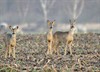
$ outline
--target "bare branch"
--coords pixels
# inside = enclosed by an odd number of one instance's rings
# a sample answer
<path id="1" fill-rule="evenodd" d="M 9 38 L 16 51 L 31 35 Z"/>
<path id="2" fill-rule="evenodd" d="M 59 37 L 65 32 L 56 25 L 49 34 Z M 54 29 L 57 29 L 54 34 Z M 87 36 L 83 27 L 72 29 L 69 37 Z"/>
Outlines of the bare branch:
<path id="1" fill-rule="evenodd" d="M 16 0 L 17 5 L 16 3 L 16 5 L 19 7 L 17 7 L 19 16 L 21 17 L 19 18 L 23 18 L 23 22 L 24 21 L 28 13 L 29 7 L 29 0 L 25 3 L 27 4 L 23 4 L 26 2 L 24 1 L 25 2 L 18 0 Z"/>
<path id="2" fill-rule="evenodd" d="M 55 1 L 55 0 L 50 1 L 52 0 L 47 1 L 49 0 L 40 0 L 41 5 L 43 10 L 44 15 L 44 19 L 45 23 L 47 19 L 47 15 L 51 7 L 54 5 Z M 50 4 L 50 2 L 51 2 L 51 3 Z"/>
<path id="3" fill-rule="evenodd" d="M 84 5 L 84 0 L 80 0 L 82 1 L 81 4 L 79 12 L 77 16 L 75 17 L 78 18 L 82 12 Z"/>
<path id="4" fill-rule="evenodd" d="M 82 12 L 84 5 L 84 0 L 73 0 L 69 1 L 69 5 L 68 3 L 66 10 L 65 8 L 64 10 L 67 15 L 69 15 L 69 17 L 76 19 L 77 19 Z M 72 5 L 72 6 L 71 7 L 71 5 Z"/>

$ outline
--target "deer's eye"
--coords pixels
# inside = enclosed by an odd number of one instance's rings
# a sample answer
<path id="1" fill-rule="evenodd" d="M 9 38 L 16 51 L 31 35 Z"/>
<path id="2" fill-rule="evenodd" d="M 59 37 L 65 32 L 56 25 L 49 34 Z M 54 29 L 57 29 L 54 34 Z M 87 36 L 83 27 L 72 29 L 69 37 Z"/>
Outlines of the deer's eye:
<path id="1" fill-rule="evenodd" d="M 74 28 L 74 26 L 71 26 L 71 28 Z"/>

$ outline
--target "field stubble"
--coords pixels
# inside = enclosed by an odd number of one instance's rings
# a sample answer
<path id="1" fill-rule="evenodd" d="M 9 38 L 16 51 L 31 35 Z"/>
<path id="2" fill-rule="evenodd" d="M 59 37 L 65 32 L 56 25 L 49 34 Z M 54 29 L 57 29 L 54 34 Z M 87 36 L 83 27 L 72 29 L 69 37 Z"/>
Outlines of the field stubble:
<path id="1" fill-rule="evenodd" d="M 4 43 L 1 36 L 0 41 L 0 72 L 6 70 L 4 69 L 8 69 L 8 71 L 21 72 L 25 71 L 28 72 L 50 72 L 67 72 L 65 71 L 72 72 L 99 72 L 100 70 L 100 34 L 90 33 L 87 34 L 77 34 L 73 37 L 75 37 L 72 48 L 73 54 L 73 56 L 70 56 L 69 51 L 69 49 L 67 49 L 67 55 L 65 56 L 63 55 L 64 51 L 65 44 L 66 43 L 62 42 L 59 47 L 60 49 L 60 53 L 61 55 L 57 56 L 59 55 L 53 54 L 52 56 L 50 55 L 46 55 L 47 51 L 47 48 L 46 35 L 40 34 L 31 34 L 21 35 L 17 35 L 17 40 L 16 53 L 16 57 L 15 61 L 12 57 L 5 59 L 4 56 L 5 50 Z"/>

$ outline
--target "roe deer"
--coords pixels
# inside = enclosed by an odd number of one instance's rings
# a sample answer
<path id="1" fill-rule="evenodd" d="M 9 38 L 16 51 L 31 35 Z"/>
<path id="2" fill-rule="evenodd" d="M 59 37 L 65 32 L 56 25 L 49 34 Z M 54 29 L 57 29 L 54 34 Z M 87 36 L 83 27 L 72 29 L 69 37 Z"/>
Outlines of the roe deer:
<path id="1" fill-rule="evenodd" d="M 8 54 L 10 58 L 10 55 L 14 56 L 12 57 L 15 58 L 15 53 L 16 41 L 16 34 L 18 27 L 17 25 L 14 29 L 12 26 L 9 26 L 9 29 L 13 32 L 11 33 L 6 33 L 4 37 L 5 46 L 6 48 L 5 57 L 6 59 Z"/>
<path id="2" fill-rule="evenodd" d="M 58 31 L 54 33 L 53 38 L 54 39 L 53 44 L 53 51 L 58 54 L 59 54 L 59 48 L 58 47 L 60 43 L 64 40 L 64 41 L 66 44 L 67 47 L 67 44 L 70 50 L 70 54 L 72 55 L 71 45 L 72 45 L 73 40 L 73 36 L 75 32 L 76 29 L 75 24 L 75 20 L 69 20 L 70 22 L 70 30 L 65 32 Z M 66 55 L 66 46 L 65 49 L 64 55 Z M 64 39 L 63 40 L 63 38 L 64 38 Z"/>
<path id="3" fill-rule="evenodd" d="M 47 41 L 48 47 L 47 54 L 52 54 L 52 50 L 53 38 L 53 25 L 55 24 L 55 20 L 53 21 L 51 21 L 47 20 L 48 26 L 49 26 L 49 30 L 47 34 Z"/>

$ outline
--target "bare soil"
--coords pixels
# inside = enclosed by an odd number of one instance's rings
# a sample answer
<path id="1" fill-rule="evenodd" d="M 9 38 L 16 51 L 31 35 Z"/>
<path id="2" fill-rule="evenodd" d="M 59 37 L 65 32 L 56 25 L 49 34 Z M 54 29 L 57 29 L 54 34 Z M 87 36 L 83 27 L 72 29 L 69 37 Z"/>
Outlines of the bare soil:
<path id="1" fill-rule="evenodd" d="M 16 54 L 16 59 L 14 59 L 11 57 L 6 59 L 4 58 L 5 50 L 5 46 L 2 37 L 0 37 L 0 72 L 4 72 L 6 71 L 2 68 L 6 67 L 4 68 L 8 67 L 12 69 L 14 69 L 16 70 L 11 72 L 24 72 L 22 71 L 31 72 L 47 72 L 43 70 L 46 67 L 54 69 L 56 69 L 57 72 L 63 72 L 61 71 L 70 72 L 100 72 L 100 34 L 93 33 L 89 33 L 87 34 L 77 34 L 73 37 L 75 38 L 73 44 L 72 48 L 73 54 L 73 56 L 72 57 L 69 53 L 69 49 L 67 49 L 67 55 L 63 56 L 64 52 L 65 43 L 61 43 L 60 47 L 59 45 L 60 51 L 60 55 L 52 54 L 54 55 L 47 55 L 47 48 L 46 35 L 42 34 L 33 34 L 17 35 L 17 39 Z M 54 72 L 56 71 L 52 71 L 50 72 Z"/>

